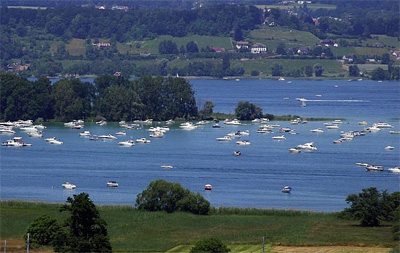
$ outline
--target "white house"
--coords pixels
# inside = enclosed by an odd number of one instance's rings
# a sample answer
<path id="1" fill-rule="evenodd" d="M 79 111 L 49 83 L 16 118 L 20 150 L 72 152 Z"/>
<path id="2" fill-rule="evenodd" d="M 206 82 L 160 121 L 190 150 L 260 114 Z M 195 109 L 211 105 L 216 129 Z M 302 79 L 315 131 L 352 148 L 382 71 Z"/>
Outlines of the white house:
<path id="1" fill-rule="evenodd" d="M 267 50 L 266 46 L 260 43 L 255 43 L 251 48 L 251 53 L 255 54 L 266 53 L 267 51 Z"/>

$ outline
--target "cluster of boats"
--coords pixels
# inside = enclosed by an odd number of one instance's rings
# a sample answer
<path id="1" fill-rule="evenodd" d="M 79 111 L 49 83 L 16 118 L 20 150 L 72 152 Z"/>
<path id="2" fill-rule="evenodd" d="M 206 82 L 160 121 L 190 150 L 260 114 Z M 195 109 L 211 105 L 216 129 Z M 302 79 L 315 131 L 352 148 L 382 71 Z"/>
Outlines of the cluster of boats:
<path id="1" fill-rule="evenodd" d="M 65 189 L 72 190 L 77 188 L 77 186 L 76 185 L 71 183 L 67 181 L 67 182 L 62 184 L 62 187 Z M 120 185 L 115 181 L 108 181 L 106 184 L 107 187 L 113 187 L 111 188 L 117 187 Z"/>

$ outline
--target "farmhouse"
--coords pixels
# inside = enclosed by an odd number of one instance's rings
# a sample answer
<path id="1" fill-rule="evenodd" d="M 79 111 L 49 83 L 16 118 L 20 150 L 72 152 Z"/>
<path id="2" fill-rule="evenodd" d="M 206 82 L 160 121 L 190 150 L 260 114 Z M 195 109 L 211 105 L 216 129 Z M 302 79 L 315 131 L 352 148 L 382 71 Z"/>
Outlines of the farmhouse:
<path id="1" fill-rule="evenodd" d="M 255 43 L 251 48 L 251 53 L 254 54 L 266 53 L 267 51 L 267 49 L 265 45 L 260 43 Z"/>

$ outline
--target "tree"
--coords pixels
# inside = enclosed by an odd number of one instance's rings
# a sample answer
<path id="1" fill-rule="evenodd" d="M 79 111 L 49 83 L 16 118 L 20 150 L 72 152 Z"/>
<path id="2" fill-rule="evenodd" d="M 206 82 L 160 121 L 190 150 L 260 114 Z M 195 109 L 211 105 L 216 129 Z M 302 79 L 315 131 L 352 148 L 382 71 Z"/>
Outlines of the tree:
<path id="1" fill-rule="evenodd" d="M 206 200 L 201 195 L 192 193 L 188 190 L 183 188 L 179 183 L 174 183 L 168 182 L 164 180 L 156 180 L 151 182 L 147 188 L 141 193 L 137 195 L 135 206 L 140 210 L 155 211 L 165 211 L 169 213 L 177 211 L 181 211 L 190 212 L 196 214 L 200 214 L 204 215 L 209 213 L 210 203 Z"/>
<path id="2" fill-rule="evenodd" d="M 355 77 L 359 76 L 360 72 L 359 74 L 360 71 L 357 65 L 353 65 L 349 66 L 349 76 L 351 76 Z"/>
<path id="3" fill-rule="evenodd" d="M 320 64 L 318 63 L 314 65 L 314 68 L 315 76 L 319 77 L 320 75 L 321 77 L 324 70 L 323 66 Z"/>
<path id="4" fill-rule="evenodd" d="M 307 77 L 311 77 L 313 74 L 313 69 L 311 65 L 307 65 L 305 68 L 305 74 Z"/>
<path id="5" fill-rule="evenodd" d="M 389 64 L 390 60 L 390 55 L 388 53 L 384 53 L 383 55 L 382 53 L 381 59 L 381 63 L 384 64 Z"/>
<path id="6" fill-rule="evenodd" d="M 230 68 L 230 58 L 228 54 L 226 54 L 223 56 L 222 63 L 222 70 L 224 73 L 225 74 Z"/>
<path id="7" fill-rule="evenodd" d="M 374 80 L 382 80 L 386 79 L 386 75 L 384 70 L 380 67 L 379 67 L 375 69 L 374 69 L 371 74 L 371 79 Z"/>
<path id="8" fill-rule="evenodd" d="M 178 47 L 177 49 L 177 44 L 175 42 L 168 40 L 167 41 L 163 41 L 159 43 L 159 53 L 162 54 L 178 54 L 179 52 Z"/>
<path id="9" fill-rule="evenodd" d="M 236 28 L 234 31 L 234 39 L 235 41 L 239 41 L 243 40 L 243 34 L 241 29 L 240 28 Z"/>
<path id="10" fill-rule="evenodd" d="M 256 118 L 261 118 L 262 116 L 262 109 L 256 105 L 248 102 L 249 101 L 240 101 L 235 109 L 235 113 L 238 119 L 239 118 L 241 120 L 252 120 Z"/>
<path id="11" fill-rule="evenodd" d="M 281 76 L 283 73 L 283 66 L 280 64 L 275 64 L 271 67 L 272 75 L 273 76 Z"/>
<path id="12" fill-rule="evenodd" d="M 199 111 L 199 114 L 201 118 L 206 118 L 210 117 L 210 116 L 213 112 L 214 105 L 212 101 L 206 101 L 203 107 L 204 108 Z"/>
<path id="13" fill-rule="evenodd" d="M 73 198 L 69 197 L 68 196 L 67 203 L 61 207 L 60 211 L 68 211 L 71 215 L 65 222 L 65 226 L 68 231 L 64 239 L 59 237 L 56 240 L 54 247 L 55 251 L 70 252 L 112 252 L 112 248 L 109 239 L 105 221 L 101 217 L 96 207 L 89 197 L 88 193 L 81 193 L 78 195 L 73 195 Z"/>
<path id="14" fill-rule="evenodd" d="M 198 53 L 199 51 L 197 44 L 193 41 L 191 41 L 186 44 L 186 49 L 187 53 Z"/>
<path id="15" fill-rule="evenodd" d="M 26 241 L 27 233 L 31 234 L 30 235 L 30 243 L 34 246 L 47 246 L 52 244 L 56 234 L 60 232 L 61 228 L 56 219 L 47 215 L 43 215 L 36 218 L 30 223 L 26 229 L 24 237 Z"/>
<path id="16" fill-rule="evenodd" d="M 285 48 L 285 44 L 282 42 L 280 42 L 277 46 L 276 53 L 282 55 L 286 55 L 287 53 Z"/>
<path id="17" fill-rule="evenodd" d="M 191 248 L 190 253 L 217 253 L 215 252 L 222 253 L 226 253 L 231 251 L 222 241 L 216 238 L 207 238 L 196 242 L 196 244 Z"/>
<path id="18" fill-rule="evenodd" d="M 357 194 L 350 194 L 346 199 L 346 203 L 351 204 L 350 208 L 346 208 L 342 213 L 342 215 L 348 215 L 353 218 L 359 220 L 362 226 L 379 226 L 381 221 L 386 220 L 392 220 L 394 216 L 394 212 L 399 206 L 400 200 L 400 196 L 399 191 L 388 195 L 387 191 L 379 192 L 375 187 L 371 187 L 366 189 L 363 189 L 361 193 Z"/>

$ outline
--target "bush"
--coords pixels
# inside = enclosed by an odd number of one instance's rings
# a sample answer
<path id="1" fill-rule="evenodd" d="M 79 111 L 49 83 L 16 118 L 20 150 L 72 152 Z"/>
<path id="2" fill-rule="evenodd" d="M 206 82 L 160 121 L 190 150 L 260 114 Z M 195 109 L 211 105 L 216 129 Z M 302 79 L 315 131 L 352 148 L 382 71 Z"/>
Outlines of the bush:
<path id="1" fill-rule="evenodd" d="M 136 202 L 135 206 L 140 210 L 155 211 L 164 211 L 171 213 L 176 211 L 180 211 L 189 212 L 195 214 L 200 214 L 204 215 L 209 213 L 210 207 L 210 203 L 199 194 L 194 194 L 187 189 L 185 189 L 178 183 L 174 183 L 168 182 L 164 180 L 155 180 L 150 183 L 146 190 L 141 193 L 137 195 Z"/>
<path id="2" fill-rule="evenodd" d="M 209 238 L 198 241 L 192 248 L 191 247 L 190 253 L 225 253 L 230 252 L 230 250 L 221 240 L 214 238 Z"/>
<path id="3" fill-rule="evenodd" d="M 56 219 L 47 215 L 43 215 L 34 219 L 28 226 L 25 233 L 24 238 L 26 241 L 28 232 L 30 235 L 30 243 L 34 246 L 44 246 L 51 245 L 53 241 L 56 234 L 62 230 Z"/>

